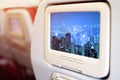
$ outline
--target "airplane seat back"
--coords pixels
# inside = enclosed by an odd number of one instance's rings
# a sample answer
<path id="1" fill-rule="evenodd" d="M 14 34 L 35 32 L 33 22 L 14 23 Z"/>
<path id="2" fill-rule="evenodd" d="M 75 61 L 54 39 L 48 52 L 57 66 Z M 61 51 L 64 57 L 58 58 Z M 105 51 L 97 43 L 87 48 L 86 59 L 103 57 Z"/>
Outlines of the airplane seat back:
<path id="1" fill-rule="evenodd" d="M 7 29 L 6 29 L 8 33 L 7 36 L 8 39 L 11 47 L 11 51 L 13 54 L 14 58 L 16 61 L 17 62 L 22 65 L 27 67 L 32 68 L 31 66 L 30 55 L 30 45 L 31 39 L 32 27 L 32 23 L 33 25 L 31 17 L 27 10 L 23 9 L 10 9 L 12 10 L 8 10 L 7 13 L 6 11 L 8 19 L 7 24 L 8 22 L 7 27 Z"/>
<path id="2" fill-rule="evenodd" d="M 32 39 L 31 55 L 33 68 L 35 73 L 36 79 L 41 80 L 51 80 L 51 74 L 55 73 L 54 72 L 63 74 L 67 75 L 71 77 L 77 78 L 77 80 L 116 80 L 120 79 L 120 75 L 119 77 L 120 72 L 119 67 L 120 67 L 120 63 L 118 62 L 120 59 L 120 52 L 119 48 L 120 42 L 120 37 L 118 36 L 117 36 L 120 32 L 120 17 L 119 19 L 120 15 L 120 1 L 118 0 L 108 0 L 108 1 L 110 5 L 111 17 L 110 16 L 111 20 L 111 30 L 110 35 L 111 33 L 110 45 L 111 49 L 110 47 L 110 72 L 108 76 L 107 75 L 106 79 L 100 79 L 93 77 L 88 76 L 81 74 L 76 73 L 72 71 L 65 69 L 59 68 L 48 63 L 44 56 L 45 56 L 44 51 L 44 27 L 42 26 L 46 25 L 44 23 L 45 19 L 44 21 L 44 13 L 47 6 L 51 5 L 50 2 L 53 4 L 53 3 L 57 4 L 66 2 L 69 1 L 67 2 L 72 2 L 73 0 L 43 0 L 43 1 L 39 6 L 37 14 L 35 21 L 33 30 Z M 78 0 L 73 1 L 75 2 L 75 1 L 77 2 Z M 40 21 L 41 23 L 41 24 L 39 23 Z M 84 1 L 86 0 L 82 0 Z M 39 50 L 40 49 L 42 50 Z"/>
<path id="3" fill-rule="evenodd" d="M 7 38 L 5 34 L 6 34 L 5 26 L 7 18 L 6 15 L 5 11 L 1 10 L 0 11 L 0 55 L 8 59 L 12 59 L 12 56 L 10 50 L 9 41 L 7 41 Z"/>

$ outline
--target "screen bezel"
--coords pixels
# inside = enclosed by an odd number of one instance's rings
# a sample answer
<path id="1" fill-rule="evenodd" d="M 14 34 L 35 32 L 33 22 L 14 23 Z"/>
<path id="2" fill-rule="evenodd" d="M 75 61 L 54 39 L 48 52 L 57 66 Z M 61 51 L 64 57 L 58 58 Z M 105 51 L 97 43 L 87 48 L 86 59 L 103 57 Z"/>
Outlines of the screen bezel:
<path id="1" fill-rule="evenodd" d="M 60 5 L 56 5 L 47 7 L 45 14 L 45 57 L 47 61 L 51 64 L 61 67 L 65 68 L 82 73 L 92 76 L 97 77 L 103 77 L 107 75 L 109 71 L 109 58 L 110 50 L 109 52 L 110 46 L 110 10 L 108 4 L 104 3 L 99 3 L 100 2 L 96 3 L 86 3 L 76 4 Z M 99 57 L 98 59 L 92 58 L 87 57 L 78 55 L 70 54 L 65 54 L 65 52 L 58 51 L 50 49 L 50 13 L 55 12 L 74 12 L 77 11 L 96 11 L 100 12 L 100 42 Z M 90 67 L 90 71 L 89 69 Z"/>

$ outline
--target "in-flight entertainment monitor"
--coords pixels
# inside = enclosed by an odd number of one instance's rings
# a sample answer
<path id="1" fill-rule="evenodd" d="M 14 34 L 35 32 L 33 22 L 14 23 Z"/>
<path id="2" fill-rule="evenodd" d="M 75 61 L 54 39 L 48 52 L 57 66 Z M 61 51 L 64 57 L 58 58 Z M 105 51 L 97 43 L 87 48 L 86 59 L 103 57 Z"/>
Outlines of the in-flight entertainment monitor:
<path id="1" fill-rule="evenodd" d="M 91 76 L 98 77 L 98 78 L 105 77 L 107 74 L 108 76 L 109 68 L 109 57 L 110 51 L 109 53 L 110 43 L 110 11 L 109 7 L 107 3 L 99 2 L 95 2 L 97 3 L 86 3 L 76 4 L 56 5 L 48 6 L 46 10 L 45 17 L 45 55 L 46 59 L 50 64 L 61 67 L 65 68 L 81 73 Z"/>
<path id="2" fill-rule="evenodd" d="M 26 24 L 24 20 L 24 16 L 22 16 L 22 14 L 18 12 L 14 12 L 14 10 L 12 11 L 11 9 L 11 11 L 7 13 L 7 20 L 8 18 L 7 23 L 8 23 L 7 26 L 7 31 L 10 37 L 14 38 L 23 39 L 24 39 L 25 35 L 24 29 Z"/>

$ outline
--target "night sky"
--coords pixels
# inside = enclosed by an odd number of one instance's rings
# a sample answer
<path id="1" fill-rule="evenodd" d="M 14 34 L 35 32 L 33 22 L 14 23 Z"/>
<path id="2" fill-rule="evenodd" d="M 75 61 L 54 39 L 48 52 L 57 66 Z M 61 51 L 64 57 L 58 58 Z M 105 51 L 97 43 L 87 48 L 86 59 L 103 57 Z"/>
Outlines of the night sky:
<path id="1" fill-rule="evenodd" d="M 100 13 L 98 12 L 63 12 L 59 13 L 52 13 L 51 16 L 51 26 L 54 26 L 61 27 L 59 26 L 65 24 L 66 26 L 69 25 L 67 26 L 74 25 L 86 25 L 84 24 L 88 25 L 95 24 L 100 24 L 100 18 L 99 20 L 100 16 Z"/>

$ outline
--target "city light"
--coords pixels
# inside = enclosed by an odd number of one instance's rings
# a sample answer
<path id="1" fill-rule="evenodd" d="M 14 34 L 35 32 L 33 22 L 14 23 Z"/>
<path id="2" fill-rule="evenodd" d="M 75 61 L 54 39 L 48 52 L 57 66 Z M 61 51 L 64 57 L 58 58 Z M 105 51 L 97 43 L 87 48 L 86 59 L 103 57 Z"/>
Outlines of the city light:
<path id="1" fill-rule="evenodd" d="M 51 27 L 50 31 L 51 39 L 50 37 L 51 41 L 50 39 L 51 47 L 51 49 L 57 50 L 70 53 L 75 54 L 86 56 L 94 58 L 98 58 L 99 56 L 99 41 L 100 37 L 99 39 L 100 31 L 100 13 L 98 12 L 61 12 L 57 13 L 52 13 L 51 16 L 51 23 L 50 27 Z"/>

